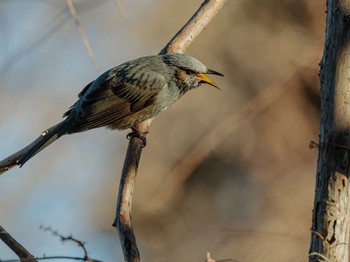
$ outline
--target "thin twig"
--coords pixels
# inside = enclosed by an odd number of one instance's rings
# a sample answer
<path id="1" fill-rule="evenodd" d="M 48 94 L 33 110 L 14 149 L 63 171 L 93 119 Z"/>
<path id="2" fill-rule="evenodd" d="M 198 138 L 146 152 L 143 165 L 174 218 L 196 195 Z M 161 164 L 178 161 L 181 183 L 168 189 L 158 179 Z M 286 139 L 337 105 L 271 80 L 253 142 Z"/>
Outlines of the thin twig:
<path id="1" fill-rule="evenodd" d="M 124 20 L 126 21 L 128 20 L 124 9 L 119 0 L 114 0 L 114 2 L 117 7 L 117 8 L 119 11 Z"/>
<path id="2" fill-rule="evenodd" d="M 33 255 L 28 251 L 18 242 L 0 225 L 0 239 L 16 254 L 21 261 L 36 262 L 38 262 L 37 261 Z"/>
<path id="3" fill-rule="evenodd" d="M 66 0 L 67 5 L 70 12 L 72 16 L 74 22 L 80 35 L 84 45 L 93 64 L 97 72 L 100 73 L 102 71 L 97 62 L 97 60 L 92 48 L 92 47 L 84 30 L 79 21 L 78 15 L 75 8 L 73 3 L 72 0 Z"/>
<path id="4" fill-rule="evenodd" d="M 45 232 L 49 232 L 54 236 L 59 237 L 62 242 L 71 241 L 75 243 L 82 249 L 84 253 L 84 257 L 74 257 L 64 256 L 60 256 L 60 258 L 64 258 L 78 260 L 96 262 L 102 262 L 102 261 L 94 259 L 88 256 L 88 254 L 87 250 L 85 246 L 86 243 L 73 237 L 72 235 L 66 236 L 64 236 L 61 234 L 56 230 L 52 229 L 52 227 L 48 226 L 44 227 L 42 224 L 39 229 L 41 229 Z M 45 259 L 53 259 L 54 257 L 59 258 L 56 256 L 45 256 Z"/>
<path id="5" fill-rule="evenodd" d="M 131 209 L 133 190 L 136 179 L 138 166 L 142 151 L 142 141 L 136 137 L 131 137 L 129 143 L 125 158 L 124 164 L 121 176 L 117 204 L 116 216 L 114 221 L 113 226 L 117 227 L 124 255 L 124 258 L 127 262 L 132 261 L 140 261 L 139 253 L 133 231 L 131 216 Z M 205 0 L 196 12 L 185 25 L 161 51 L 160 54 L 172 53 L 173 52 L 183 53 L 199 34 L 209 23 L 215 16 L 226 0 Z M 138 125 L 137 129 L 146 134 L 149 130 L 153 119 L 150 119 Z"/>
<path id="6" fill-rule="evenodd" d="M 96 262 L 99 260 L 86 260 L 86 259 L 82 257 L 64 256 L 43 256 L 41 257 L 36 257 L 36 260 L 55 260 L 59 259 L 74 260 L 83 261 Z M 26 262 L 30 262 L 34 260 L 23 259 L 21 260 L 15 259 L 11 259 L 7 260 L 8 259 L 4 260 L 0 260 L 0 262 L 19 262 L 17 261 Z M 98 262 L 103 262 L 101 261 L 100 261 Z"/>
<path id="7" fill-rule="evenodd" d="M 339 148 L 347 150 L 350 150 L 350 147 L 334 143 L 330 142 L 324 143 L 318 143 L 314 141 L 310 141 L 309 146 L 310 149 L 319 148 L 321 147 L 319 146 L 325 145 L 329 145 Z"/>
<path id="8" fill-rule="evenodd" d="M 62 256 L 48 256 L 36 257 L 32 256 L 29 252 L 14 239 L 0 226 L 0 238 L 20 257 L 21 262 L 27 261 L 29 262 L 41 260 L 61 259 L 74 260 L 94 262 L 102 262 L 102 261 L 94 259 L 88 256 L 86 246 L 85 248 L 85 243 L 75 238 L 71 235 L 65 237 L 56 230 L 54 230 L 50 227 L 46 227 L 40 226 L 40 229 L 50 232 L 55 236 L 59 237 L 63 242 L 67 241 L 71 241 L 76 243 L 82 248 L 84 253 L 84 257 Z M 13 262 L 20 261 L 17 259 L 12 259 L 8 260 L 0 260 L 3 262 Z"/>

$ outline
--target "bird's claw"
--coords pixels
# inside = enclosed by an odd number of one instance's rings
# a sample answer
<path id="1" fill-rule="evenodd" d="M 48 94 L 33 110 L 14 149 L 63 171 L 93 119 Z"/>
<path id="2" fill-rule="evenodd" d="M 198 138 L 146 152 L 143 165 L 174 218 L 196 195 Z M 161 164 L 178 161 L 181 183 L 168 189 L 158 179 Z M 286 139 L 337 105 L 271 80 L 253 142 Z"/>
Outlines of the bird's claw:
<path id="1" fill-rule="evenodd" d="M 146 134 L 142 132 L 136 128 L 132 127 L 132 132 L 128 133 L 126 137 L 129 141 L 131 137 L 136 137 L 140 139 L 142 143 L 141 143 L 143 148 L 145 147 L 147 143 L 146 144 L 147 140 L 145 135 Z"/>

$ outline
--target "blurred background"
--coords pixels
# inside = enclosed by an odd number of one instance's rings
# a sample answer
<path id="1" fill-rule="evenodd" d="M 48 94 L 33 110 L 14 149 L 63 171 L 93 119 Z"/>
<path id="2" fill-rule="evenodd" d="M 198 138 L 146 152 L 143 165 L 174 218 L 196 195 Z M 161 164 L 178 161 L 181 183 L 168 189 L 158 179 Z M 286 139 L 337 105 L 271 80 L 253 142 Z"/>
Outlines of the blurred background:
<path id="1" fill-rule="evenodd" d="M 154 121 L 141 160 L 133 203 L 133 222 L 142 261 L 203 261 L 208 250 L 216 260 L 230 258 L 240 261 L 306 261 L 309 245 L 317 151 L 308 149 L 310 140 L 318 140 L 319 118 L 319 96 L 318 63 L 322 57 L 325 27 L 325 2 L 296 0 L 232 0 L 227 2 L 217 16 L 188 49 L 186 53 L 196 57 L 209 67 L 225 74 L 224 78 L 212 78 L 224 91 L 219 91 L 207 85 L 187 94 Z M 59 239 L 39 229 L 40 225 L 51 226 L 65 236 L 70 234 L 85 242 L 91 257 L 106 261 L 123 261 L 117 231 L 112 226 L 121 170 L 127 144 L 126 135 L 129 131 L 115 132 L 99 129 L 63 137 L 31 160 L 22 168 L 14 168 L 0 177 L 0 224 L 6 229 L 34 255 L 61 255 L 82 256 L 82 251 L 73 243 L 61 243 Z M 0 159 L 4 158 L 32 142 L 42 131 L 60 121 L 62 115 L 76 100 L 81 89 L 99 75 L 89 57 L 65 1 L 57 0 L 0 0 Z M 158 53 L 195 11 L 202 1 L 169 0 L 163 1 L 119 1 L 125 12 L 126 20 L 113 0 L 74 0 L 75 8 L 95 54 L 98 65 L 105 71 L 123 62 L 142 56 Z M 0 241 L 0 259 L 16 258 L 14 254 Z"/>

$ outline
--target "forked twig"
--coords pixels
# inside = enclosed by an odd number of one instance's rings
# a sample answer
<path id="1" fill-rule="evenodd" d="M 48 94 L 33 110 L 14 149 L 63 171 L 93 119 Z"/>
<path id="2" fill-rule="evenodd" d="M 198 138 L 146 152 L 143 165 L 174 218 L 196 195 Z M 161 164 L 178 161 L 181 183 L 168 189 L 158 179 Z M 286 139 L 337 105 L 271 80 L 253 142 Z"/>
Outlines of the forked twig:
<path id="1" fill-rule="evenodd" d="M 84 261 L 93 262 L 102 262 L 102 261 L 94 259 L 88 256 L 87 250 L 84 242 L 75 238 L 71 235 L 67 236 L 64 236 L 57 231 L 58 230 L 53 230 L 50 226 L 46 227 L 42 226 L 39 227 L 44 231 L 49 232 L 53 235 L 60 238 L 62 242 L 71 241 L 77 244 L 81 248 L 83 249 L 84 255 L 83 257 L 66 256 L 62 255 L 58 256 L 48 256 L 44 255 L 40 257 L 35 257 L 32 255 L 21 245 L 8 233 L 0 225 L 0 239 L 14 252 L 15 252 L 19 259 L 0 260 L 2 262 L 15 262 L 19 261 L 24 262 L 36 262 L 40 260 L 55 260 L 59 259 L 72 260 Z"/>
<path id="2" fill-rule="evenodd" d="M 62 242 L 70 241 L 75 243 L 82 249 L 84 253 L 84 257 L 80 257 L 60 256 L 46 256 L 42 258 L 37 258 L 40 259 L 55 259 L 59 258 L 79 260 L 83 261 L 96 262 L 102 262 L 102 261 L 94 259 L 88 256 L 88 254 L 87 250 L 85 246 L 86 243 L 73 237 L 72 235 L 64 236 L 56 230 L 53 229 L 49 226 L 44 227 L 42 224 L 39 229 L 41 229 L 45 232 L 49 232 L 54 236 L 59 237 Z"/>

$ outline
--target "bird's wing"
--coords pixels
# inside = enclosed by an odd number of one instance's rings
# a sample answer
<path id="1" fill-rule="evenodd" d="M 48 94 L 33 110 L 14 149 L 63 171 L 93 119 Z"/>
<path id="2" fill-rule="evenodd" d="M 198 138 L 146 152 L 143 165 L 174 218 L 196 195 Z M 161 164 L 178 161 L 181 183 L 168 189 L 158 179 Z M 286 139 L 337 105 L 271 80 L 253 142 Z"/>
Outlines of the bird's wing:
<path id="1" fill-rule="evenodd" d="M 92 82 L 91 82 L 83 88 L 83 89 L 78 95 L 79 98 L 83 96 L 94 82 L 93 80 Z M 66 111 L 63 115 L 63 117 L 65 117 L 69 116 L 72 111 L 73 111 L 77 104 L 77 102 L 71 106 L 68 111 Z"/>
<path id="2" fill-rule="evenodd" d="M 152 105 L 156 98 L 156 95 L 166 86 L 166 82 L 164 78 L 160 73 L 153 72 L 143 72 L 142 76 L 125 79 L 120 79 L 114 74 L 107 75 L 103 80 L 99 78 L 94 82 L 89 84 L 80 94 L 80 98 L 65 115 L 66 117 L 73 111 L 77 112 L 75 116 L 76 120 L 74 126 L 69 133 L 79 132 L 98 127 L 113 125 L 117 127 L 119 122 L 124 118 L 132 115 Z"/>

